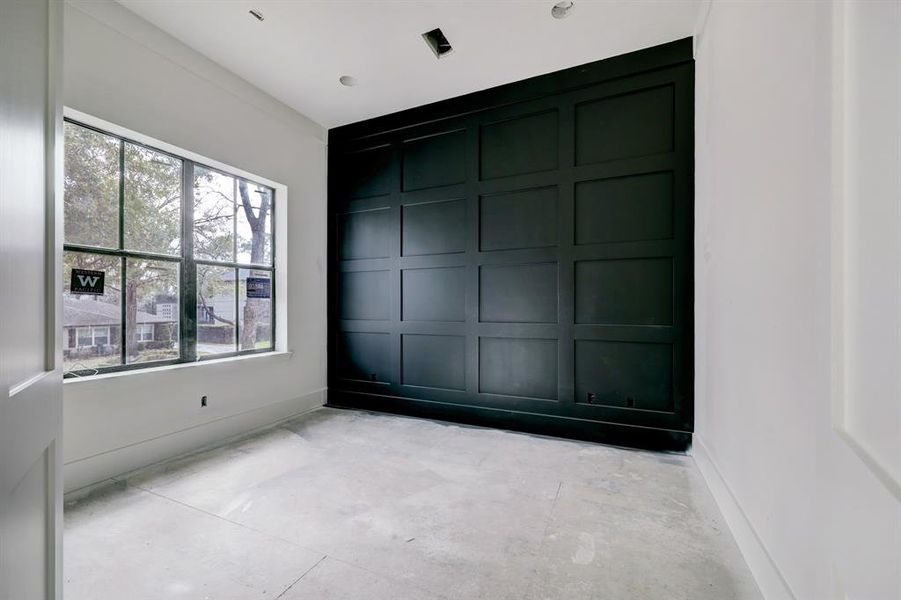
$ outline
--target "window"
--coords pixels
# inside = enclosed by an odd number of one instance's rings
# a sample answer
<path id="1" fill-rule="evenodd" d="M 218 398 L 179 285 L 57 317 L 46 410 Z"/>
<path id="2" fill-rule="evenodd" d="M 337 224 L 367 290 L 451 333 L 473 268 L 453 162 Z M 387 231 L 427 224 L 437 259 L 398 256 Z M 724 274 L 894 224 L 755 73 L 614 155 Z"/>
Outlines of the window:
<path id="1" fill-rule="evenodd" d="M 77 328 L 77 347 L 92 347 L 93 345 L 92 328 L 88 327 Z"/>
<path id="2" fill-rule="evenodd" d="M 276 190 L 246 179 L 67 119 L 65 125 L 64 366 L 67 374 L 109 371 L 273 350 L 274 315 L 272 300 L 274 290 L 273 229 Z M 73 268 L 103 273 L 103 290 L 72 285 Z M 76 282 L 98 274 L 75 272 Z"/>
<path id="3" fill-rule="evenodd" d="M 153 341 L 154 337 L 154 325 L 151 323 L 142 323 L 138 325 L 136 337 L 137 341 L 142 342 L 148 342 Z"/>
<path id="4" fill-rule="evenodd" d="M 109 343 L 110 335 L 110 327 L 92 327 L 93 346 L 105 346 Z"/>
<path id="5" fill-rule="evenodd" d="M 92 348 L 98 346 L 102 347 L 108 345 L 110 341 L 110 326 L 103 327 L 95 326 L 93 327 L 80 327 L 76 328 L 76 348 Z M 68 339 L 68 335 L 65 337 Z"/>

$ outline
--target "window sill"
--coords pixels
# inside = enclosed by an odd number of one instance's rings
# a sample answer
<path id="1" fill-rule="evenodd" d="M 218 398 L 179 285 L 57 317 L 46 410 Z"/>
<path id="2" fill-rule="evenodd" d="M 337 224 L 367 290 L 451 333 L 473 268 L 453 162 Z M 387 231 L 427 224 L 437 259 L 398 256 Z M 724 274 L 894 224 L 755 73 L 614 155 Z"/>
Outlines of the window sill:
<path id="1" fill-rule="evenodd" d="M 207 359 L 202 361 L 182 363 L 115 372 L 77 377 L 70 377 L 63 380 L 64 385 L 76 385 L 80 383 L 95 382 L 101 380 L 122 378 L 145 374 L 151 374 L 176 370 L 202 368 L 213 365 L 221 365 L 225 363 L 238 363 L 249 361 L 282 360 L 291 358 L 295 352 L 290 351 L 277 351 L 228 357 L 219 359 Z"/>

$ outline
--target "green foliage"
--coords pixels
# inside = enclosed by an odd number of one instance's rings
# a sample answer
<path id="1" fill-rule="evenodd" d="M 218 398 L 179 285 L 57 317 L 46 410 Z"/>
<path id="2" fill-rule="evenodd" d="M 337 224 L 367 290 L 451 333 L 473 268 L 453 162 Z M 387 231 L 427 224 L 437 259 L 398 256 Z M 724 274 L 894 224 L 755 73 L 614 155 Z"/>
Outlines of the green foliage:
<path id="1" fill-rule="evenodd" d="M 181 221 L 181 197 L 182 161 L 152 150 L 126 143 L 125 149 L 124 196 L 124 219 L 125 247 L 134 250 L 178 255 L 179 248 Z"/>
<path id="2" fill-rule="evenodd" d="M 116 139 L 70 123 L 66 123 L 64 196 L 65 236 L 67 243 L 91 245 L 114 248 L 118 246 L 119 143 Z"/>

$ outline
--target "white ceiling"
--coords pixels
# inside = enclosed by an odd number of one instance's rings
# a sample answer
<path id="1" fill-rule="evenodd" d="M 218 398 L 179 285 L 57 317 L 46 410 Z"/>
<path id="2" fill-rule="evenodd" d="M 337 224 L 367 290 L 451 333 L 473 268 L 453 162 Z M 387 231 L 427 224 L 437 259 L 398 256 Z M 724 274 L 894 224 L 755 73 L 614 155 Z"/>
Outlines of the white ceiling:
<path id="1" fill-rule="evenodd" d="M 556 20 L 549 14 L 555 0 L 416 1 L 412 0 L 327 1 L 295 0 L 118 0 L 121 4 L 321 125 L 333 127 L 690 36 L 701 0 L 577 0 L 568 19 Z M 420 34 L 440 26 L 455 50 L 438 61 L 426 45 Z M 358 79 L 357 87 L 342 87 L 337 79 L 345 73 Z M 247 12 L 255 7 L 266 17 L 261 23 Z"/>

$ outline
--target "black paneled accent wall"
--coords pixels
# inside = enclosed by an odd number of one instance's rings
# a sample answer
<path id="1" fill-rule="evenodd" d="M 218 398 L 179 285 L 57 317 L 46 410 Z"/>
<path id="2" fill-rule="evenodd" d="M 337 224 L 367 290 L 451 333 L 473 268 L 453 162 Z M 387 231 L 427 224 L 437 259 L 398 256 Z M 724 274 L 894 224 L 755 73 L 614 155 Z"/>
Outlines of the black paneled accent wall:
<path id="1" fill-rule="evenodd" d="M 687 39 L 329 131 L 330 264 L 329 269 L 329 404 L 394 412 L 642 447 L 683 450 L 691 442 L 692 416 L 693 61 L 691 39 Z M 365 102 L 364 88 L 353 91 Z"/>

